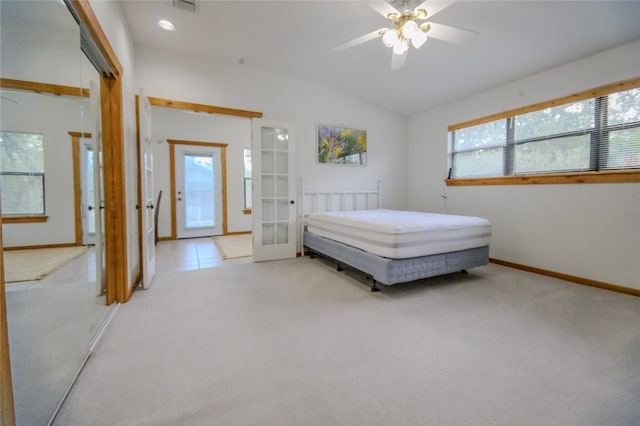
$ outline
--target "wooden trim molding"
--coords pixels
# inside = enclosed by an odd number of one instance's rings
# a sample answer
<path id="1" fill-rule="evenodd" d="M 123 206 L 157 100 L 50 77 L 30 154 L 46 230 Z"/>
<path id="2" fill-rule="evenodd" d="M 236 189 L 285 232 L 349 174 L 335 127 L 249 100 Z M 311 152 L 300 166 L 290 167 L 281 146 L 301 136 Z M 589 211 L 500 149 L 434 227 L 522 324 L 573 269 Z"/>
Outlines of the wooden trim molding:
<path id="1" fill-rule="evenodd" d="M 167 143 L 174 145 L 181 145 L 200 146 L 220 148 L 226 149 L 229 145 L 225 143 L 209 142 L 191 141 L 183 140 L 167 139 Z"/>
<path id="2" fill-rule="evenodd" d="M 11 368 L 9 342 L 6 303 L 3 256 L 0 256 L 0 425 L 14 426 L 16 421 L 15 415 Z M 0 254 L 3 250 L 2 237 L 2 218 L 0 218 Z"/>
<path id="3" fill-rule="evenodd" d="M 39 223 L 48 221 L 48 216 L 44 215 L 35 215 L 33 216 L 2 216 L 2 220 L 5 224 L 28 223 Z"/>
<path id="4" fill-rule="evenodd" d="M 448 126 L 448 131 L 453 131 L 482 124 L 516 115 L 520 115 L 539 110 L 598 97 L 621 91 L 629 90 L 635 88 L 640 87 L 640 77 L 631 79 L 602 86 L 548 101 L 538 103 L 498 113 L 492 115 L 455 124 Z"/>
<path id="5" fill-rule="evenodd" d="M 81 187 L 81 183 L 82 175 L 81 177 L 80 152 L 80 138 L 76 136 L 71 135 L 72 151 L 73 188 L 74 198 L 74 231 L 76 244 L 82 244 L 83 237 L 82 216 Z"/>
<path id="6" fill-rule="evenodd" d="M 446 186 L 483 186 L 506 185 L 559 184 L 579 184 L 602 183 L 636 183 L 640 182 L 640 170 L 636 169 L 630 170 L 617 170 L 593 172 L 577 172 L 546 174 L 491 177 L 479 178 L 461 178 L 445 179 Z"/>
<path id="7" fill-rule="evenodd" d="M 232 232 L 228 232 L 224 234 L 225 236 L 229 235 L 243 235 L 252 234 L 252 232 L 250 231 L 234 231 Z"/>
<path id="8" fill-rule="evenodd" d="M 90 92 L 88 88 L 84 88 L 52 84 L 4 78 L 0 78 L 0 88 L 29 91 L 37 93 L 49 93 L 62 96 L 90 97 Z"/>
<path id="9" fill-rule="evenodd" d="M 202 146 L 206 147 L 219 148 L 221 152 L 221 174 L 222 180 L 221 184 L 222 200 L 222 227 L 223 235 L 227 235 L 227 211 L 228 207 L 227 198 L 227 172 L 226 149 L 229 144 L 222 143 L 210 142 L 192 141 L 168 139 L 167 142 L 170 148 L 169 153 L 169 160 L 171 196 L 171 239 L 174 240 L 177 238 L 177 208 L 176 189 L 175 182 L 176 178 L 175 163 L 175 145 Z"/>
<path id="10" fill-rule="evenodd" d="M 630 295 L 640 297 L 640 289 L 613 284 L 567 274 L 529 266 L 516 263 L 493 258 L 490 258 L 490 262 L 493 263 L 525 271 L 539 274 L 579 284 L 598 288 Z"/>
<path id="11" fill-rule="evenodd" d="M 263 112 L 258 112 L 208 105 L 172 100 L 165 99 L 154 97 L 148 97 L 149 100 L 152 106 L 157 106 L 191 111 L 198 112 L 202 112 L 212 114 L 218 114 L 235 116 L 249 118 L 260 118 L 263 116 Z"/>
<path id="12" fill-rule="evenodd" d="M 6 251 L 20 250 L 39 249 L 50 248 L 54 248 L 75 247 L 83 244 L 69 243 L 59 243 L 57 244 L 46 244 L 42 245 L 22 246 L 4 247 L 3 249 Z"/>
<path id="13" fill-rule="evenodd" d="M 127 302 L 129 294 L 128 290 L 129 284 L 128 276 L 126 206 L 125 181 L 125 164 L 123 127 L 122 94 L 122 80 L 115 78 L 109 78 L 102 76 L 100 81 L 101 91 L 101 121 L 103 148 L 104 211 L 105 245 L 106 259 L 105 263 L 106 301 L 107 305 L 116 302 Z"/>

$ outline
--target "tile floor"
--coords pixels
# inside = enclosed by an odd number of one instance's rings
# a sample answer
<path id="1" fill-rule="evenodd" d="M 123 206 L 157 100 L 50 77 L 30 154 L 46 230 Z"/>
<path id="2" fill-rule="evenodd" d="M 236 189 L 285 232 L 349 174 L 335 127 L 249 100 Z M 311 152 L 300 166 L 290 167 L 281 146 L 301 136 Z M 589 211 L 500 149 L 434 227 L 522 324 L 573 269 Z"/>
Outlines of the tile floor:
<path id="1" fill-rule="evenodd" d="M 219 254 L 212 237 L 197 238 L 165 241 L 160 241 L 156 246 L 156 273 L 160 273 L 210 268 L 234 264 L 252 262 L 252 257 L 247 257 L 224 260 Z"/>

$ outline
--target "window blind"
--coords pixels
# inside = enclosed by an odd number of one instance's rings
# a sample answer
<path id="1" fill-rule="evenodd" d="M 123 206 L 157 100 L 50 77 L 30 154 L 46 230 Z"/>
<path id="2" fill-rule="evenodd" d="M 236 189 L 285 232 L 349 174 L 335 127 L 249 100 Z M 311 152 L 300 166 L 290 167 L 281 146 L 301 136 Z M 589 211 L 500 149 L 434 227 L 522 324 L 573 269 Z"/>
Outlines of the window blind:
<path id="1" fill-rule="evenodd" d="M 453 178 L 470 177 L 525 175 L 564 172 L 610 170 L 640 168 L 640 87 L 627 90 L 603 94 L 597 97 L 546 107 L 484 123 L 458 128 L 450 132 L 450 166 Z"/>
<path id="2" fill-rule="evenodd" d="M 600 132 L 597 136 L 600 149 L 598 161 L 599 170 L 623 169 L 632 168 L 640 168 L 640 88 L 633 89 L 608 95 L 597 119 L 601 121 L 604 131 Z"/>

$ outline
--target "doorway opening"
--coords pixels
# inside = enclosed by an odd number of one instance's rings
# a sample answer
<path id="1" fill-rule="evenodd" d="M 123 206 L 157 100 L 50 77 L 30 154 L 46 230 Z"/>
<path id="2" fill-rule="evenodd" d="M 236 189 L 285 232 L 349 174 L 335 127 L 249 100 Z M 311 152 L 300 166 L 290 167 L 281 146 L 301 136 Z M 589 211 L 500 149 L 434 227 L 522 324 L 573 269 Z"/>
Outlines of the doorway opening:
<path id="1" fill-rule="evenodd" d="M 178 239 L 220 235 L 227 234 L 226 220 L 227 216 L 226 183 L 226 144 L 199 142 L 168 140 L 170 147 L 171 183 L 172 236 Z"/>

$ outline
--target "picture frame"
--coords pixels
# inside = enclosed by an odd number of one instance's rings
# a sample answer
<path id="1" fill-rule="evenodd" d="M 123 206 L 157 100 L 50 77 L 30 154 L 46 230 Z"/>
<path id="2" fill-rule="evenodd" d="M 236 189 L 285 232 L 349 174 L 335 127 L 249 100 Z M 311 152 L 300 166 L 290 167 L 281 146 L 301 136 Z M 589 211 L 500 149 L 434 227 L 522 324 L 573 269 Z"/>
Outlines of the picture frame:
<path id="1" fill-rule="evenodd" d="M 358 166 L 367 166 L 367 131 L 363 130 L 340 126 L 324 125 L 318 125 L 317 132 L 317 160 L 319 164 L 332 164 Z"/>

